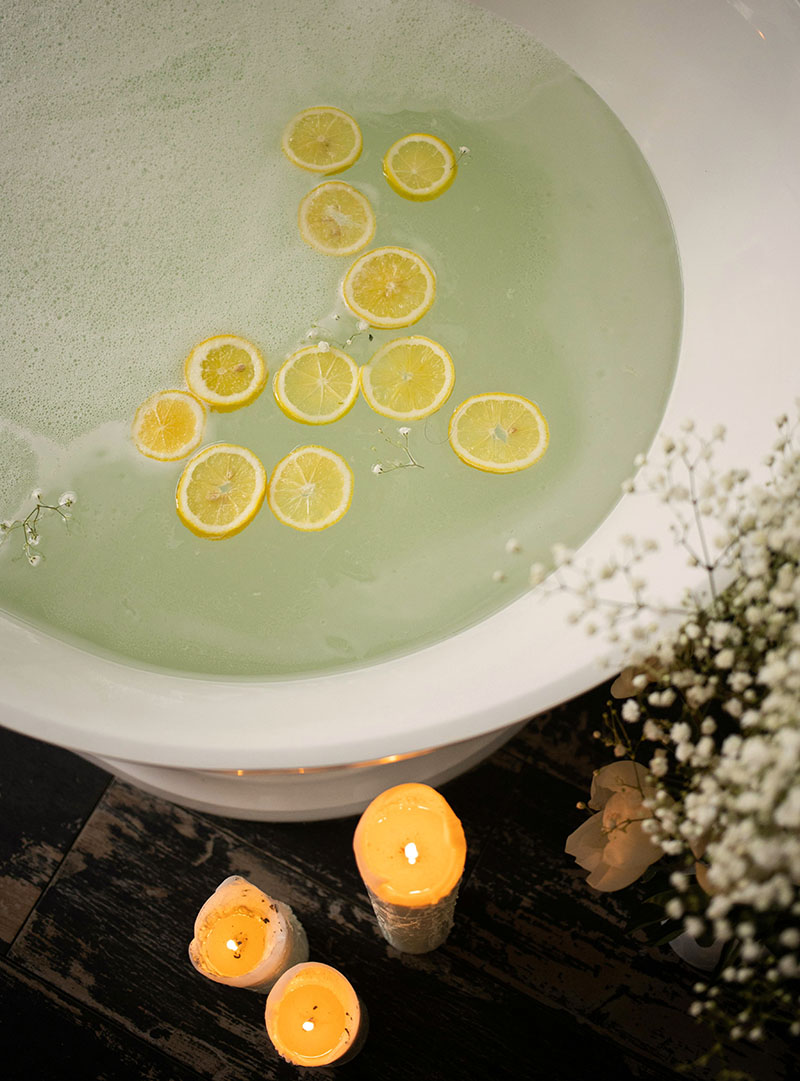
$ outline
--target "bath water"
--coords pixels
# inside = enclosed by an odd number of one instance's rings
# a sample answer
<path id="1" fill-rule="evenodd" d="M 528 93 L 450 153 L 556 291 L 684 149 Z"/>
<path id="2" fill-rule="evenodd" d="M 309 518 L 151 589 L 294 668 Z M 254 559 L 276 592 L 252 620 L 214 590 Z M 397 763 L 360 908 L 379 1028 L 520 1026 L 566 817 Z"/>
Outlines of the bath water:
<path id="1" fill-rule="evenodd" d="M 608 107 L 576 74 L 527 34 L 469 4 L 356 0 L 308 4 L 117 5 L 98 24 L 81 5 L 58 1 L 36 22 L 25 4 L 11 5 L 4 41 L 8 117 L 0 142 L 4 235 L 0 314 L 7 351 L 0 372 L 0 518 L 24 517 L 34 485 L 52 502 L 65 489 L 78 494 L 69 529 L 53 515 L 41 519 L 40 565 L 29 567 L 17 532 L 0 549 L 0 609 L 12 617 L 130 663 L 208 675 L 283 678 L 373 662 L 438 641 L 493 613 L 525 591 L 530 562 L 546 559 L 553 542 L 582 543 L 613 508 L 636 453 L 647 448 L 662 415 L 674 375 L 682 320 L 679 263 L 667 209 L 640 150 Z M 395 423 L 372 412 L 362 398 L 339 423 L 309 428 L 282 415 L 268 386 L 251 406 L 229 414 L 210 414 L 203 442 L 241 442 L 260 457 L 269 473 L 281 456 L 302 443 L 319 443 L 344 455 L 356 475 L 353 502 L 343 521 L 319 534 L 302 534 L 280 524 L 266 505 L 242 534 L 216 543 L 195 538 L 177 519 L 173 494 L 184 463 L 158 463 L 141 458 L 130 442 L 129 425 L 138 403 L 155 391 L 182 385 L 182 362 L 194 344 L 215 333 L 237 333 L 259 345 L 272 373 L 313 331 L 364 364 L 381 343 L 406 332 L 359 333 L 340 298 L 340 283 L 353 258 L 327 258 L 302 243 L 296 225 L 297 204 L 320 179 L 294 167 L 280 154 L 280 132 L 293 113 L 312 104 L 336 104 L 357 118 L 365 138 L 362 157 L 340 177 L 369 196 L 379 221 L 373 245 L 398 244 L 420 252 L 436 271 L 437 301 L 413 330 L 443 343 L 454 359 L 457 384 L 441 411 L 410 426 L 409 446 L 420 466 L 372 471 L 405 460 Z M 537 401 L 550 424 L 551 444 L 540 464 L 508 477 L 485 474 L 463 465 L 447 444 L 447 421 L 456 404 L 484 390 L 518 393 Z M 381 175 L 382 154 L 394 140 L 411 131 L 432 132 L 465 153 L 453 187 L 429 204 L 407 202 L 391 191 Z"/>

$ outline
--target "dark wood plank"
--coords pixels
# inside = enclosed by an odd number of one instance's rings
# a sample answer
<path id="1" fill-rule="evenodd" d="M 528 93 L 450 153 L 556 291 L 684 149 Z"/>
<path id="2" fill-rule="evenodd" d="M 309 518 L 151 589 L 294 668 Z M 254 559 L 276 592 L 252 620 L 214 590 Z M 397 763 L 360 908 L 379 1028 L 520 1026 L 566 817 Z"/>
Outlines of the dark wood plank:
<path id="1" fill-rule="evenodd" d="M 585 875 L 563 851 L 566 835 L 584 819 L 575 806 L 577 789 L 538 767 L 542 763 L 531 735 L 530 761 L 519 776 L 516 794 L 458 901 L 460 915 L 448 948 L 540 1003 L 578 1016 L 639 1058 L 652 1058 L 653 1065 L 691 1063 L 708 1045 L 708 1032 L 688 1016 L 692 984 L 700 977 L 665 947 L 650 949 L 624 931 L 635 898 L 646 895 L 646 887 L 604 895 L 585 885 Z M 772 1054 L 743 1052 L 733 1055 L 733 1064 L 766 1081 L 797 1076 L 797 1061 L 780 1044 Z M 688 1076 L 700 1078 L 713 1076 L 712 1071 L 695 1069 Z"/>
<path id="2" fill-rule="evenodd" d="M 531 719 L 523 730 L 508 746 L 508 751 L 518 756 L 525 763 L 575 785 L 581 792 L 588 793 L 592 773 L 602 759 L 605 749 L 592 738 L 592 733 L 602 727 L 602 716 L 609 697 L 611 681 L 605 681 L 596 687 Z"/>
<path id="3" fill-rule="evenodd" d="M 106 793 L 10 953 L 12 963 L 200 1074 L 221 1081 L 296 1077 L 298 1072 L 277 1060 L 263 1031 L 263 997 L 205 981 L 190 968 L 185 952 L 196 910 L 219 881 L 237 872 L 293 906 L 307 928 L 313 956 L 341 969 L 353 982 L 370 1012 L 370 1035 L 363 1053 L 335 1076 L 436 1081 L 485 1078 L 584 1081 L 588 1062 L 597 1081 L 638 1077 L 661 1081 L 668 1075 L 622 1050 L 568 1012 L 547 1007 L 487 971 L 503 963 L 495 957 L 485 973 L 461 948 L 422 957 L 398 956 L 379 935 L 371 912 L 360 899 L 329 888 L 290 863 L 285 845 L 281 862 L 199 816 L 115 782 Z M 348 852 L 330 851 L 331 866 L 348 859 Z M 320 1080 L 334 1073 L 314 1070 Z"/>
<path id="4" fill-rule="evenodd" d="M 79 1076 L 90 1081 L 198 1081 L 196 1075 L 70 998 L 65 998 L 49 986 L 14 969 L 0 960 L 0 1043 L 4 1076 L 15 1081 L 20 1078 L 43 1079 L 62 1079 L 77 1071 Z"/>
<path id="5" fill-rule="evenodd" d="M 71 753 L 0 727 L 0 789 L 3 799 L 0 821 L 0 954 L 4 953 L 23 924 L 110 780 L 108 774 Z"/>

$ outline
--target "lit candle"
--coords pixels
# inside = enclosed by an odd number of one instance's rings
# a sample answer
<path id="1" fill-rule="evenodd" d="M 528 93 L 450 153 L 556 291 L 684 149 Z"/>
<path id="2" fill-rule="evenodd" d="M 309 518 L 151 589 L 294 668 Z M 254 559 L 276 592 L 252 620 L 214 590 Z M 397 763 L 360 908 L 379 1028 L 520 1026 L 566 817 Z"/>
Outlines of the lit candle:
<path id="1" fill-rule="evenodd" d="M 308 959 L 308 945 L 305 932 L 289 906 L 272 899 L 241 876 L 231 876 L 223 881 L 201 908 L 195 920 L 194 937 L 189 946 L 189 958 L 199 973 L 216 982 L 266 993 L 288 968 Z"/>
<path id="2" fill-rule="evenodd" d="M 323 963 L 311 962 L 296 965 L 283 974 L 269 993 L 266 1004 L 265 1019 L 268 1035 L 279 1055 L 285 1060 L 299 1066 L 340 1065 L 354 1057 L 361 1048 L 366 1037 L 367 1025 L 366 1013 L 349 981 L 336 969 Z"/>
<path id="3" fill-rule="evenodd" d="M 364 812 L 355 830 L 354 849 L 360 874 L 365 884 L 382 933 L 389 943 L 403 953 L 425 953 L 443 944 L 452 928 L 456 899 L 466 857 L 466 841 L 461 823 L 443 797 L 428 785 L 410 783 L 388 789 L 373 800 Z"/>

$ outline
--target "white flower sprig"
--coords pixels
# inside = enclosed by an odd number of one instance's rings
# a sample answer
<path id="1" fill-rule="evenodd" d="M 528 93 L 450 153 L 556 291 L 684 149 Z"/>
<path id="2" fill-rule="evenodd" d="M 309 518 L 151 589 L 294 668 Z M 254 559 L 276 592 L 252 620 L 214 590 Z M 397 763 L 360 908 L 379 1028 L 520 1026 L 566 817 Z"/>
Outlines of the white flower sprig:
<path id="1" fill-rule="evenodd" d="M 627 600 L 606 597 L 590 571 L 577 567 L 571 553 L 556 552 L 556 587 L 573 593 L 582 604 L 575 618 L 597 633 L 598 612 L 609 610 L 605 623 L 612 641 L 619 643 L 627 626 L 630 666 L 611 689 L 625 704 L 610 708 L 601 738 L 617 754 L 644 764 L 653 790 L 643 802 L 650 816 L 641 827 L 666 858 L 670 897 L 661 892 L 662 917 L 674 922 L 674 932 L 724 944 L 720 966 L 707 982 L 697 983 L 690 1013 L 710 1025 L 720 1039 L 761 1041 L 773 1024 L 800 1036 L 800 452 L 796 429 L 785 415 L 777 418 L 777 439 L 766 458 L 769 480 L 755 485 L 745 470 L 713 471 L 714 445 L 725 437 L 721 428 L 704 440 L 687 424 L 680 439 L 665 440 L 662 463 L 643 471 L 625 489 L 655 492 L 673 513 L 672 535 L 691 565 L 705 570 L 706 589 L 688 593 L 677 611 L 651 601 L 637 566 L 655 543 L 623 539 L 622 556 L 601 571 L 600 583 L 623 580 L 630 590 Z M 663 614 L 680 615 L 672 631 L 663 632 Z"/>
<path id="2" fill-rule="evenodd" d="M 409 437 L 411 430 L 408 426 L 401 426 L 396 430 L 401 440 L 396 440 L 388 436 L 382 428 L 377 429 L 387 444 L 400 450 L 405 456 L 404 460 L 393 460 L 389 462 L 377 462 L 372 465 L 371 472 L 376 475 L 387 473 L 398 469 L 413 468 L 424 468 L 414 457 L 409 446 Z M 373 446 L 373 450 L 378 449 Z"/>
<path id="3" fill-rule="evenodd" d="M 30 566 L 35 567 L 41 563 L 43 555 L 37 550 L 41 542 L 40 520 L 44 512 L 53 512 L 59 515 L 63 522 L 67 523 L 71 517 L 70 509 L 76 501 L 75 492 L 65 492 L 60 495 L 57 505 L 42 502 L 43 494 L 40 489 L 34 489 L 30 496 L 35 505 L 30 512 L 22 519 L 0 521 L 0 544 L 5 543 L 14 532 L 21 530 L 23 538 L 23 552 Z"/>

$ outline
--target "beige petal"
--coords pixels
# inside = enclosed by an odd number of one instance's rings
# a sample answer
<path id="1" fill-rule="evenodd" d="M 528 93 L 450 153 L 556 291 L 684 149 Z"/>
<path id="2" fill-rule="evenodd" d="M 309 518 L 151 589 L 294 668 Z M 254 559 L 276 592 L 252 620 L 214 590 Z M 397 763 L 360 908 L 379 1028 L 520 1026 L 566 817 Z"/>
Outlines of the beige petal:
<path id="1" fill-rule="evenodd" d="M 610 688 L 610 693 L 612 697 L 620 699 L 635 696 L 641 689 L 634 686 L 633 681 L 634 677 L 642 673 L 642 669 L 632 666 L 625 667 L 612 684 Z"/>
<path id="2" fill-rule="evenodd" d="M 585 869 L 592 871 L 597 867 L 601 860 L 606 841 L 601 815 L 594 814 L 570 834 L 565 843 L 565 850 L 568 854 L 573 856 L 578 864 Z"/>
<path id="3" fill-rule="evenodd" d="M 636 865 L 629 865 L 622 867 L 611 867 L 603 862 L 594 872 L 587 877 L 587 884 L 602 892 L 612 892 L 630 885 L 639 878 L 649 864 L 644 866 Z"/>
<path id="4" fill-rule="evenodd" d="M 635 791 L 641 796 L 648 797 L 653 794 L 652 785 L 646 782 L 647 769 L 640 763 L 625 759 L 608 764 L 595 772 L 592 781 L 589 805 L 592 809 L 601 810 L 613 793 L 625 790 Z"/>

